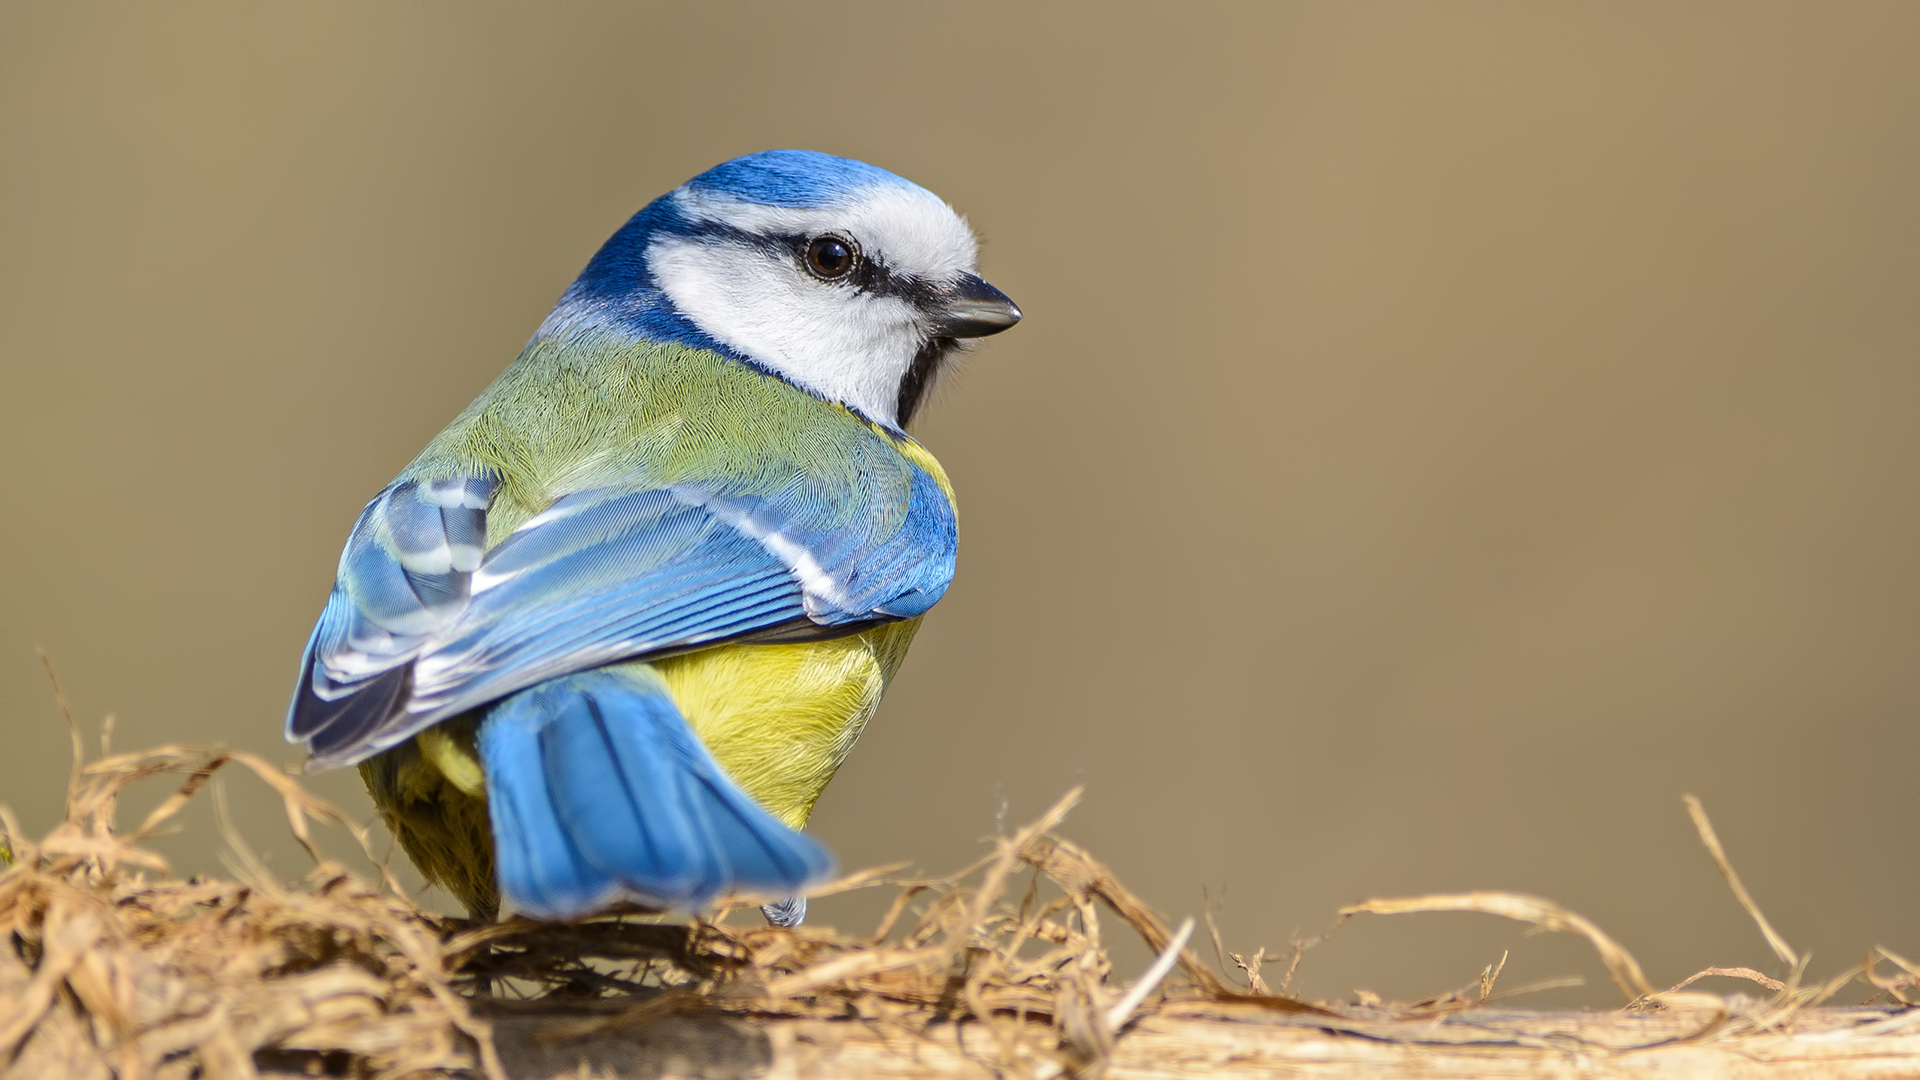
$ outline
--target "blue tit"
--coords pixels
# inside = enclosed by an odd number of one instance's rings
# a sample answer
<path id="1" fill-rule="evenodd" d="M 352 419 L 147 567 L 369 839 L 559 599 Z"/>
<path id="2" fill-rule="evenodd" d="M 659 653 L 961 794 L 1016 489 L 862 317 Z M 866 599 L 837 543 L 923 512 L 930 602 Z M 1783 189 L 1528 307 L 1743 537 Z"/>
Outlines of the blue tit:
<path id="1" fill-rule="evenodd" d="M 599 250 L 512 364 L 364 509 L 350 533 L 334 587 L 305 652 L 285 732 L 310 751 L 310 770 L 357 764 L 380 811 L 420 871 L 485 918 L 506 907 L 537 918 L 572 919 L 623 901 L 689 911 L 734 894 L 786 899 L 764 908 L 774 922 L 798 923 L 804 890 L 832 872 L 827 851 L 798 830 L 875 710 L 925 614 L 947 590 L 954 568 L 958 525 L 952 488 L 938 462 L 903 430 L 964 342 L 1012 327 L 1020 309 L 976 274 L 977 242 L 964 221 L 936 195 L 876 166 L 813 152 L 777 149 L 723 163 L 644 207 Z"/>

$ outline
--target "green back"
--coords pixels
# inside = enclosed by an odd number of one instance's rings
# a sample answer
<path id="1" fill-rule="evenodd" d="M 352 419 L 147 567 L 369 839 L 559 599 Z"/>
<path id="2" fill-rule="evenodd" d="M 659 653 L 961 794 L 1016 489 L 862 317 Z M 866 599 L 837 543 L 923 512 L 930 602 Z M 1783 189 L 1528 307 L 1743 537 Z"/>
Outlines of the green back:
<path id="1" fill-rule="evenodd" d="M 561 495 L 600 487 L 696 485 L 735 495 L 765 495 L 800 485 L 798 494 L 826 513 L 821 525 L 849 522 L 857 515 L 904 513 L 906 499 L 884 497 L 907 488 L 911 460 L 931 472 L 942 488 L 949 487 L 937 464 L 915 442 L 880 430 L 844 407 L 813 396 L 785 381 L 704 349 L 628 339 L 592 329 L 537 338 L 497 380 L 420 454 L 399 479 L 431 480 L 489 470 L 503 482 L 488 521 L 490 547 Z M 848 491 L 863 492 L 867 499 L 847 499 Z M 896 522 L 875 521 L 882 531 Z"/>

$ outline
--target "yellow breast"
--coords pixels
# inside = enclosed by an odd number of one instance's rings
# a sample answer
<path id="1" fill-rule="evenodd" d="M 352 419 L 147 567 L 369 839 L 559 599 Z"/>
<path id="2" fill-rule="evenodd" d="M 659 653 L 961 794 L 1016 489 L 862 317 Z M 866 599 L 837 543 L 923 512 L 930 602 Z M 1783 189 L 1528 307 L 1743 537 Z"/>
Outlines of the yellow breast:
<path id="1" fill-rule="evenodd" d="M 722 767 L 748 793 L 791 828 L 803 827 L 823 790 L 856 741 L 904 657 L 921 620 L 912 619 L 829 641 L 779 645 L 729 645 L 651 662 L 665 678 L 678 707 Z M 445 887 L 477 917 L 491 918 L 498 906 L 484 779 L 473 739 L 478 712 L 447 720 L 359 767 L 373 800 L 425 879 Z"/>
<path id="2" fill-rule="evenodd" d="M 790 827 L 801 828 L 831 777 L 850 751 L 902 661 L 921 620 L 913 619 L 826 641 L 795 644 L 725 646 L 651 662 L 666 679 L 673 698 L 696 733 L 724 769 L 749 794 Z"/>

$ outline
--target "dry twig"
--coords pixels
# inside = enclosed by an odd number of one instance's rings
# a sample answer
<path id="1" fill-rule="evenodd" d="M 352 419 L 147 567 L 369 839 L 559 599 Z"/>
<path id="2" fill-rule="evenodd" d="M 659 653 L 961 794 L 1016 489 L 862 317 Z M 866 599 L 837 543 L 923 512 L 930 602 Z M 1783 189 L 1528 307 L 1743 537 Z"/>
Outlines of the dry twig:
<path id="1" fill-rule="evenodd" d="M 564 1076 L 614 1072 L 745 1075 L 784 1061 L 792 1073 L 911 1075 L 978 1069 L 1031 1078 L 1161 1070 L 1166 1075 L 1211 1075 L 1224 1060 L 1269 1072 L 1298 1060 L 1351 1060 L 1357 1072 L 1432 1066 L 1433 1074 L 1524 1075 L 1631 1065 L 1643 1053 L 1675 1073 L 1776 1053 L 1784 1030 L 1823 1033 L 1791 1044 L 1829 1064 L 1896 1056 L 1920 1040 L 1920 1011 L 1815 1012 L 1814 1007 L 1859 975 L 1904 1005 L 1920 980 L 1914 965 L 1886 949 L 1828 983 L 1779 982 L 1744 967 L 1701 972 L 1746 978 L 1774 990 L 1773 999 L 1754 1007 L 1686 991 L 1692 978 L 1657 996 L 1628 952 L 1582 916 L 1534 896 L 1476 893 L 1366 901 L 1341 914 L 1477 910 L 1586 936 L 1626 995 L 1665 1013 L 1525 1014 L 1494 1011 L 1495 986 L 1506 957 L 1459 991 L 1410 1005 L 1320 1006 L 1264 992 L 1264 948 L 1247 958 L 1227 950 L 1209 919 L 1216 953 L 1240 968 L 1249 989 L 1236 990 L 1189 949 L 1193 919 L 1172 929 L 1083 850 L 1053 833 L 1078 798 L 1077 790 L 961 874 L 925 880 L 892 880 L 896 867 L 849 876 L 831 889 L 889 885 L 900 892 L 873 934 L 854 938 L 829 929 L 670 923 L 635 911 L 561 925 L 518 919 L 483 926 L 422 913 L 391 881 L 367 883 L 323 855 L 311 823 L 336 823 L 372 858 L 368 832 L 260 758 L 172 746 L 75 765 L 65 821 L 32 841 L 0 807 L 10 859 L 0 881 L 0 1072 L 28 1076 L 180 1078 L 295 1073 L 380 1077 Z M 176 880 L 144 843 L 231 765 L 252 773 L 279 792 L 290 830 L 315 864 L 299 881 L 281 881 L 236 847 L 244 881 Z M 178 787 L 128 833 L 114 827 L 120 795 L 131 783 L 172 776 Z M 1137 933 L 1156 958 L 1131 985 L 1113 979 L 1106 935 Z M 1751 915 L 1766 926 L 1712 840 L 1707 844 Z M 1285 987 L 1309 942 L 1295 942 Z M 1679 1007 L 1706 1004 L 1708 1021 Z"/>

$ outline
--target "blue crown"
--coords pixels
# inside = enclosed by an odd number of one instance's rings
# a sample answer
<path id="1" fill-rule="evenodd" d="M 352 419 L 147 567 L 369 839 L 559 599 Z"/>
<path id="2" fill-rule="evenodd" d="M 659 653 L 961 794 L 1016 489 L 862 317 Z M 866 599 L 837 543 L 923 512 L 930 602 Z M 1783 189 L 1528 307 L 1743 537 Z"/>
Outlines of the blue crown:
<path id="1" fill-rule="evenodd" d="M 689 181 L 685 187 L 694 192 L 724 194 L 767 205 L 795 208 L 821 208 L 841 203 L 862 192 L 881 187 L 913 188 L 917 186 L 891 172 L 860 161 L 808 150 L 776 149 L 739 157 L 715 167 Z"/>

